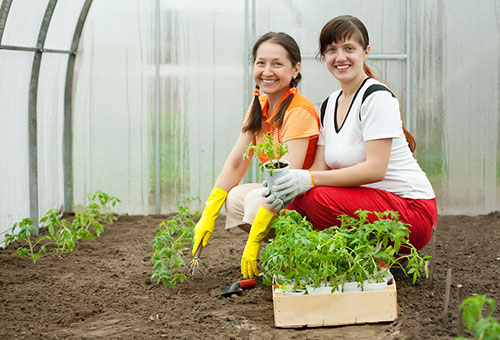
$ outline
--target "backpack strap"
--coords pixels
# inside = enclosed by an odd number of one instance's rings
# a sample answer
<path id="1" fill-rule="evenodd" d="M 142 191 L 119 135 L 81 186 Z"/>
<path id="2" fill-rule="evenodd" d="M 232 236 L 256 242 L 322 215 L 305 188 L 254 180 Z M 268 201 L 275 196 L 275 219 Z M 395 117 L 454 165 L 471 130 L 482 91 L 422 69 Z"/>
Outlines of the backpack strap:
<path id="1" fill-rule="evenodd" d="M 386 91 L 390 93 L 391 93 L 392 97 L 396 98 L 395 97 L 395 95 L 386 87 L 382 85 L 378 84 L 374 84 L 370 86 L 369 86 L 364 93 L 363 96 L 361 104 L 362 105 L 367 97 L 371 94 L 377 91 Z M 359 120 L 361 120 L 361 110 L 359 113 Z"/>
<path id="2" fill-rule="evenodd" d="M 329 97 L 327 97 L 323 102 L 320 109 L 320 120 L 322 128 L 324 124 L 324 117 L 326 112 L 326 108 L 328 103 Z"/>
<path id="3" fill-rule="evenodd" d="M 367 97 L 371 94 L 377 91 L 386 91 L 390 93 L 395 99 L 395 95 L 386 87 L 382 85 L 378 84 L 374 84 L 370 86 L 369 86 L 364 93 L 361 104 L 362 105 Z M 326 112 L 326 108 L 328 103 L 329 97 L 328 97 L 322 102 L 320 110 L 320 119 L 321 125 L 323 128 L 324 123 L 324 119 Z M 359 118 L 361 121 L 361 112 L 359 112 Z"/>

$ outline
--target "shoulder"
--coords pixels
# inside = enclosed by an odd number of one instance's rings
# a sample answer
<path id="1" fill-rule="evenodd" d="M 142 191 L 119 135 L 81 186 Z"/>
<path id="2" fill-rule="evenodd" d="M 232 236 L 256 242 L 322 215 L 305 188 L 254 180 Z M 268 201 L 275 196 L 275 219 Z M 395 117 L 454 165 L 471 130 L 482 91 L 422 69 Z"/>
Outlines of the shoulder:
<path id="1" fill-rule="evenodd" d="M 365 103 L 369 99 L 375 98 L 376 97 L 380 97 L 389 99 L 391 98 L 396 99 L 395 95 L 388 86 L 377 80 L 372 78 L 368 78 L 364 83 L 360 89 L 358 96 L 361 100 L 361 104 Z"/>
<path id="2" fill-rule="evenodd" d="M 318 114 L 316 109 L 314 105 L 308 98 L 297 92 L 295 95 L 286 112 L 285 115 L 291 115 L 291 114 L 295 115 L 301 112 L 306 113 L 312 116 L 316 119 L 318 119 Z"/>

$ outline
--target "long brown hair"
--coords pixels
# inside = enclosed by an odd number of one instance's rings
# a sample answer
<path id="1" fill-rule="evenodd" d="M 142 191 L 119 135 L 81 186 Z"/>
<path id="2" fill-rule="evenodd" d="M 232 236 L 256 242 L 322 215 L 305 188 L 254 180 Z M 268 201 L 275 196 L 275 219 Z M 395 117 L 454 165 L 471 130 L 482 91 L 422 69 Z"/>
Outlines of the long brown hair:
<path id="1" fill-rule="evenodd" d="M 257 56 L 257 52 L 262 43 L 267 42 L 275 43 L 281 45 L 287 52 L 289 60 L 291 61 L 292 67 L 295 67 L 301 60 L 300 48 L 294 39 L 289 35 L 283 32 L 268 32 L 260 37 L 253 46 L 252 51 L 253 61 L 255 62 Z M 256 86 L 249 119 L 246 124 L 242 129 L 242 132 L 250 131 L 257 134 L 262 128 L 262 110 L 259 99 L 260 92 L 258 86 Z M 296 91 L 289 91 L 289 95 L 281 102 L 277 114 L 271 119 L 271 125 L 279 127 L 283 124 L 285 113 L 293 98 Z M 290 88 L 295 88 L 302 78 L 300 71 L 296 77 L 291 79 Z"/>
<path id="2" fill-rule="evenodd" d="M 326 50 L 331 43 L 338 43 L 353 38 L 362 46 L 365 51 L 367 50 L 369 43 L 369 38 L 367 29 L 361 21 L 355 17 L 348 15 L 342 15 L 344 16 L 339 16 L 332 19 L 324 26 L 320 34 L 319 43 L 319 50 L 318 55 L 322 60 L 324 58 Z M 403 123 L 402 127 L 411 152 L 414 152 L 416 146 L 416 142 L 414 137 L 405 127 Z M 363 67 L 366 74 L 370 77 L 376 79 L 370 67 L 365 63 Z M 403 114 L 400 106 L 401 120 L 403 121 Z"/>

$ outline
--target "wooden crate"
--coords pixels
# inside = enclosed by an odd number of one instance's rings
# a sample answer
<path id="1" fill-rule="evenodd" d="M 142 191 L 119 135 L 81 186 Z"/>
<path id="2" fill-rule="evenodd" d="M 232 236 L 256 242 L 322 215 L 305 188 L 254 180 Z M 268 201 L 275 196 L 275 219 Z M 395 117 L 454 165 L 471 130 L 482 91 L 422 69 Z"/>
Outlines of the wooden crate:
<path id="1" fill-rule="evenodd" d="M 273 288 L 273 298 L 275 326 L 281 328 L 313 327 L 371 323 L 394 321 L 397 317 L 397 298 L 396 285 L 393 279 L 383 291 L 352 292 L 348 293 L 311 295 L 298 295 L 286 296 L 281 292 L 276 292 L 277 284 Z"/>

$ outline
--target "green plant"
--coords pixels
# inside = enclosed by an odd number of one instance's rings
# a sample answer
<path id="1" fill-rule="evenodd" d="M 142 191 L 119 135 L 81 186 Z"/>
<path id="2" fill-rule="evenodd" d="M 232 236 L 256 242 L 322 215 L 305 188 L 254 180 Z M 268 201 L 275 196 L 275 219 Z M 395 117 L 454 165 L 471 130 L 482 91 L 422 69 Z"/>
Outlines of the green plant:
<path id="1" fill-rule="evenodd" d="M 261 142 L 255 145 L 251 143 L 248 145 L 245 154 L 243 155 L 243 159 L 250 159 L 250 154 L 253 150 L 258 157 L 264 156 L 273 161 L 271 161 L 265 165 L 261 162 L 259 162 L 259 166 L 262 172 L 266 166 L 272 176 L 275 170 L 280 168 L 284 165 L 280 160 L 288 151 L 288 145 L 284 143 L 277 143 L 275 144 L 274 140 L 268 131 L 263 137 Z"/>
<path id="2" fill-rule="evenodd" d="M 347 247 L 351 249 L 353 254 L 356 254 L 355 260 L 355 264 L 352 269 L 352 274 L 356 279 L 360 283 L 366 280 L 381 282 L 385 271 L 394 266 L 399 265 L 404 259 L 408 259 L 406 274 L 413 276 L 413 284 L 421 275 L 420 269 L 424 269 L 425 277 L 428 277 L 428 260 L 432 257 L 427 255 L 421 257 L 417 250 L 408 240 L 410 232 L 407 225 L 399 220 L 399 215 L 396 211 L 374 212 L 359 210 L 355 212 L 358 218 L 345 215 L 340 216 L 341 226 L 333 228 L 343 234 L 347 240 Z M 378 218 L 371 223 L 368 219 L 369 214 L 373 214 Z M 380 266 L 382 262 L 387 269 Z"/>
<path id="3" fill-rule="evenodd" d="M 118 218 L 111 213 L 111 209 L 119 202 L 121 202 L 117 197 L 111 196 L 106 193 L 102 191 L 98 190 L 92 195 L 90 194 L 88 195 L 89 201 L 94 208 L 95 206 L 93 205 L 98 203 L 97 209 L 100 211 L 99 217 L 101 222 L 107 224 L 111 224 Z"/>
<path id="4" fill-rule="evenodd" d="M 460 307 L 463 310 L 462 319 L 466 327 L 473 335 L 474 339 L 483 340 L 491 340 L 500 339 L 500 325 L 498 320 L 493 317 L 494 311 L 495 313 L 496 304 L 494 300 L 484 295 L 475 295 L 477 296 L 472 296 L 465 299 L 461 302 Z M 458 337 L 459 340 L 468 339 L 463 337 Z M 483 310 L 486 310 L 486 316 L 483 315 Z"/>
<path id="5" fill-rule="evenodd" d="M 94 233 L 98 238 L 104 229 L 103 225 L 99 222 L 100 212 L 96 203 L 90 203 L 89 208 L 83 211 L 76 213 L 74 219 L 71 224 L 73 232 L 76 234 L 78 239 L 85 239 L 94 238 Z M 89 229 L 92 227 L 93 232 Z"/>
<path id="6" fill-rule="evenodd" d="M 413 283 L 420 275 L 420 269 L 424 268 L 426 277 L 429 256 L 420 256 L 417 251 L 408 241 L 409 230 L 406 225 L 398 220 L 398 213 L 390 211 L 379 213 L 360 210 L 356 212 L 358 218 L 345 215 L 340 217 L 341 225 L 320 231 L 313 230 L 311 223 L 301 216 L 298 212 L 285 210 L 272 224 L 276 235 L 263 250 L 261 258 L 262 262 L 262 270 L 261 275 L 265 284 L 272 284 L 273 279 L 280 284 L 299 286 L 301 282 L 317 287 L 323 283 L 335 286 L 354 279 L 362 286 L 365 280 L 383 282 L 390 267 L 396 265 L 404 258 L 408 258 L 409 274 L 413 275 Z M 368 214 L 374 214 L 378 217 L 373 223 L 368 220 Z M 399 255 L 401 247 L 405 248 L 406 254 Z"/>
<path id="7" fill-rule="evenodd" d="M 76 242 L 78 238 L 77 235 L 71 227 L 71 224 L 67 220 L 63 219 L 59 219 L 58 215 L 59 211 L 55 209 L 51 209 L 41 218 L 40 222 L 47 225 L 48 235 L 43 238 L 47 242 L 46 245 L 51 245 L 50 250 L 57 252 L 73 252 Z"/>
<path id="8" fill-rule="evenodd" d="M 22 221 L 15 223 L 12 229 L 12 234 L 6 234 L 5 246 L 17 240 L 26 243 L 28 247 L 21 246 L 16 249 L 17 253 L 21 260 L 27 255 L 29 255 L 35 264 L 39 258 L 42 254 L 46 252 L 46 248 L 45 245 L 42 245 L 36 249 L 39 243 L 43 242 L 44 238 L 39 238 L 33 241 L 32 242 L 32 237 L 36 236 L 37 232 L 36 228 L 33 225 L 33 221 L 29 218 L 24 218 Z"/>
<path id="9" fill-rule="evenodd" d="M 192 213 L 189 208 L 189 203 L 194 200 L 199 200 L 199 198 L 189 198 L 178 202 L 178 213 L 168 220 L 162 221 L 158 227 L 158 231 L 153 241 L 153 255 L 151 259 L 153 263 L 153 273 L 151 277 L 157 284 L 161 283 L 168 286 L 175 286 L 178 282 L 183 283 L 187 276 L 179 270 L 187 265 L 187 252 L 191 247 L 191 243 L 193 236 L 193 231 L 195 224 L 192 218 L 201 216 L 199 212 Z"/>
<path id="10" fill-rule="evenodd" d="M 17 252 L 21 260 L 28 253 L 35 263 L 41 255 L 49 249 L 56 252 L 72 252 L 78 239 L 85 238 L 93 238 L 95 234 L 98 238 L 105 229 L 101 222 L 107 223 L 111 223 L 117 218 L 109 214 L 108 202 L 114 207 L 120 200 L 101 191 L 98 191 L 94 194 L 88 196 L 90 202 L 86 209 L 75 214 L 75 218 L 70 224 L 67 220 L 58 218 L 59 211 L 55 209 L 49 210 L 40 220 L 41 224 L 47 226 L 48 235 L 44 236 L 40 236 L 33 240 L 32 239 L 37 235 L 37 231 L 31 219 L 27 218 L 15 224 L 12 229 L 12 234 L 6 234 L 6 246 L 13 241 L 17 240 L 28 245 L 18 247 Z M 104 210 L 104 215 L 100 212 Z"/>

